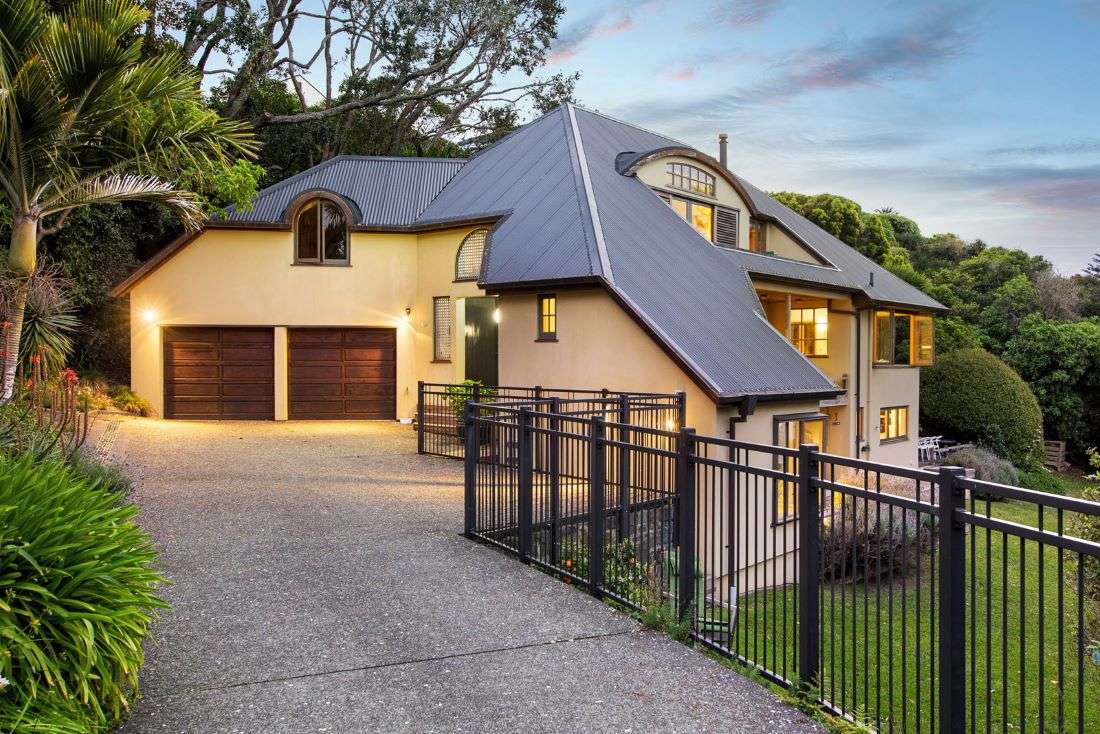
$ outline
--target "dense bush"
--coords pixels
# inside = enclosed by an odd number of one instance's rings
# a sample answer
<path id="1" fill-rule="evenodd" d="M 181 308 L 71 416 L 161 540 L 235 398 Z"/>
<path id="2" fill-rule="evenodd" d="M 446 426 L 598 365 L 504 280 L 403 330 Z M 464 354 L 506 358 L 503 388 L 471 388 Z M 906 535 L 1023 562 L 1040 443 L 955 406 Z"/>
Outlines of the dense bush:
<path id="1" fill-rule="evenodd" d="M 921 369 L 920 407 L 922 432 L 947 435 L 960 440 L 976 442 L 1007 458 L 1019 467 L 1030 469 L 1038 467 L 1041 460 L 1042 417 L 1037 400 L 1026 383 L 1005 363 L 993 355 L 980 349 L 963 349 L 939 357 L 935 365 Z"/>
<path id="2" fill-rule="evenodd" d="M 0 630 L 6 653 L 0 657 L 0 674 L 10 682 L 0 697 L 0 728 L 27 731 L 91 731 L 105 729 L 122 718 L 137 696 L 137 675 L 143 661 L 142 642 L 156 609 L 164 607 L 155 590 L 164 579 L 151 567 L 156 555 L 147 534 L 132 521 L 137 508 L 119 502 L 119 495 L 101 481 L 80 477 L 65 463 L 51 458 L 37 464 L 30 456 L 0 458 Z"/>
<path id="3" fill-rule="evenodd" d="M 1077 572 L 1076 563 L 1082 564 L 1080 571 L 1084 577 L 1085 615 L 1086 638 L 1093 641 L 1092 645 L 1100 645 L 1100 559 L 1085 555 L 1079 555 L 1076 562 L 1070 565 L 1070 584 Z M 1100 544 L 1100 516 L 1073 513 L 1073 531 L 1077 537 Z M 1081 492 L 1084 499 L 1095 502 L 1100 502 L 1100 455 L 1095 448 L 1090 448 L 1087 455 L 1094 473 L 1086 477 L 1090 484 Z"/>
<path id="4" fill-rule="evenodd" d="M 1021 471 L 1019 475 L 1019 485 L 1030 490 L 1062 495 L 1066 493 L 1066 487 L 1064 483 L 1058 476 L 1043 468 L 1039 468 L 1031 471 Z"/>
<path id="5" fill-rule="evenodd" d="M 136 394 L 128 387 L 124 385 L 115 385 L 110 388 L 109 395 L 115 406 L 119 409 L 125 412 L 147 417 L 153 414 L 153 410 L 151 404 L 144 398 Z"/>

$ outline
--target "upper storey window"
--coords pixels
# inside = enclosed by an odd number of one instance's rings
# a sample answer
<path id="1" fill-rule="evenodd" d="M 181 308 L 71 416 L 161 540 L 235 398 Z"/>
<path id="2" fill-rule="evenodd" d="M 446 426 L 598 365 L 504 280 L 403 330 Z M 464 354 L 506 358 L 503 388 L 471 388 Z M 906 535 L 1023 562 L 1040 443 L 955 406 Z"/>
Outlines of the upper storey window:
<path id="1" fill-rule="evenodd" d="M 479 277 L 488 233 L 488 229 L 478 229 L 471 232 L 465 237 L 460 246 L 456 258 L 455 281 L 475 280 Z"/>
<path id="2" fill-rule="evenodd" d="M 667 185 L 671 188 L 712 197 L 716 195 L 716 181 L 715 176 L 695 166 L 687 164 L 669 162 L 666 167 L 667 175 Z"/>
<path id="3" fill-rule="evenodd" d="M 904 365 L 919 366 L 934 364 L 934 323 L 931 316 L 924 314 L 907 314 L 886 310 L 882 310 L 874 312 L 874 362 L 878 365 Z"/>
<path id="4" fill-rule="evenodd" d="M 348 246 L 348 228 L 347 219 L 342 208 L 331 200 L 317 198 L 308 202 L 300 208 L 295 220 L 296 254 L 296 263 L 336 265 L 347 265 L 349 261 Z"/>

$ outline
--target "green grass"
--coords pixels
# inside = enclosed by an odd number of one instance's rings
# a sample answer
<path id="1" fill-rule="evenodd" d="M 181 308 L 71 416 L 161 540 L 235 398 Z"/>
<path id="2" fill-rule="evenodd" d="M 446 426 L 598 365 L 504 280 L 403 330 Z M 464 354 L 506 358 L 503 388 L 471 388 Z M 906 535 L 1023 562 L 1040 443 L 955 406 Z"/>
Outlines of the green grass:
<path id="1" fill-rule="evenodd" d="M 1006 536 L 985 530 L 973 527 L 967 539 L 966 583 L 976 590 L 967 600 L 966 636 L 968 649 L 973 635 L 976 656 L 966 649 L 967 698 L 976 701 L 972 713 L 968 710 L 968 730 L 1020 730 L 1021 718 L 1026 731 L 1078 731 L 1078 710 L 1076 582 L 1068 552 L 1059 566 L 1059 552 L 1047 546 L 1040 562 L 1038 544 Z M 935 718 L 936 640 L 929 558 L 924 559 L 918 584 L 916 571 L 890 584 L 846 583 L 840 578 L 822 585 L 823 654 L 820 680 L 823 698 L 885 731 L 900 730 L 927 730 Z M 794 675 L 797 633 L 795 591 L 781 587 L 740 598 L 739 649 L 782 674 Z M 1100 731 L 1100 666 L 1085 660 L 1082 703 L 1084 731 Z M 1039 511 L 1031 504 L 1008 501 L 989 504 L 993 517 L 1037 527 Z M 1064 679 L 1063 721 L 1059 727 L 1059 677 Z M 1044 528 L 1053 530 L 1056 516 L 1050 509 L 1043 511 Z M 1063 638 L 1058 637 L 1059 588 L 1062 594 Z M 1059 671 L 1059 646 L 1063 651 L 1063 669 Z M 781 613 L 786 601 L 786 635 Z"/>

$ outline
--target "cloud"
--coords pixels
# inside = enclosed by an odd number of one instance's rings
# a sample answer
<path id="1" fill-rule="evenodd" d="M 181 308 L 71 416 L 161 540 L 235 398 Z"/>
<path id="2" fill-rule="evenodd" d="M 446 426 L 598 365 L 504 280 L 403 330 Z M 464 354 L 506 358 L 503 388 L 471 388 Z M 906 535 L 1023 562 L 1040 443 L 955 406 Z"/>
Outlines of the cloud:
<path id="1" fill-rule="evenodd" d="M 775 12 L 780 4 L 780 0 L 732 0 L 734 1 L 716 4 L 711 13 L 711 22 L 741 27 L 746 27 L 759 24 L 770 18 Z"/>
<path id="2" fill-rule="evenodd" d="M 1042 143 L 1027 145 L 1010 145 L 991 149 L 987 152 L 993 156 L 1047 156 L 1052 155 L 1100 152 L 1100 139 L 1079 139 L 1053 143 Z"/>
<path id="3" fill-rule="evenodd" d="M 975 13 L 970 7 L 941 7 L 924 14 L 913 22 L 853 41 L 842 39 L 801 49 L 790 55 L 792 60 L 779 65 L 780 74 L 774 79 L 761 85 L 757 92 L 783 96 L 792 96 L 812 91 L 842 89 L 888 81 L 923 74 L 964 53 L 974 37 Z"/>
<path id="4" fill-rule="evenodd" d="M 1060 214 L 1090 214 L 1096 219 L 1100 219 L 1100 164 L 1071 167 L 1024 166 L 991 169 L 975 174 L 975 184 L 986 183 L 995 199 L 1005 203 L 1016 203 L 1042 212 Z"/>
<path id="5" fill-rule="evenodd" d="M 553 42 L 548 58 L 551 63 L 560 63 L 571 59 L 578 55 L 591 40 L 610 38 L 632 30 L 635 26 L 634 13 L 658 4 L 661 0 L 651 0 L 647 2 L 617 2 L 608 7 L 591 12 L 580 19 L 567 25 Z"/>

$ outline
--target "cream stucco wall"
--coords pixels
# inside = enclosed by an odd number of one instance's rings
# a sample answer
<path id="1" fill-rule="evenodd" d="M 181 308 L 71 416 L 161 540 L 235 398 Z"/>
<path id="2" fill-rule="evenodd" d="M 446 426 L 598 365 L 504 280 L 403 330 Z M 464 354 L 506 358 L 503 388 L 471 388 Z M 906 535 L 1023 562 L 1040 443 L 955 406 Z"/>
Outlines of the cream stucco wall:
<path id="1" fill-rule="evenodd" d="M 862 458 L 884 463 L 906 466 L 918 466 L 917 446 L 919 415 L 919 400 L 920 368 L 907 366 L 872 367 L 871 355 L 872 343 L 872 311 L 862 310 L 860 314 L 861 343 L 862 397 L 861 404 L 866 408 L 862 434 L 868 450 L 863 452 Z M 881 441 L 879 435 L 879 412 L 882 407 L 908 406 L 908 439 L 903 441 Z"/>
<path id="2" fill-rule="evenodd" d="M 172 325 L 265 326 L 367 326 L 397 329 L 397 416 L 410 418 L 415 412 L 417 379 L 450 381 L 462 378 L 462 361 L 432 364 L 432 297 L 448 295 L 456 299 L 482 294 L 474 282 L 453 283 L 455 255 L 462 240 L 471 227 L 426 234 L 351 233 L 349 267 L 293 265 L 293 237 L 290 231 L 208 229 L 131 290 L 131 370 L 133 390 L 147 398 L 162 416 L 164 405 L 161 328 Z M 276 330 L 276 419 L 286 418 L 286 330 Z"/>
<path id="3" fill-rule="evenodd" d="M 536 297 L 533 293 L 500 296 L 499 371 L 501 384 L 510 385 L 541 385 L 549 387 L 583 387 L 654 392 L 686 391 L 687 423 L 702 434 L 717 435 L 716 406 L 708 396 L 603 289 L 557 291 L 558 342 L 537 342 Z"/>
<path id="4" fill-rule="evenodd" d="M 773 223 L 767 223 L 765 239 L 767 252 L 782 257 L 812 264 L 821 264 L 819 260 L 809 253 L 804 246 L 796 241 L 782 229 Z"/>

